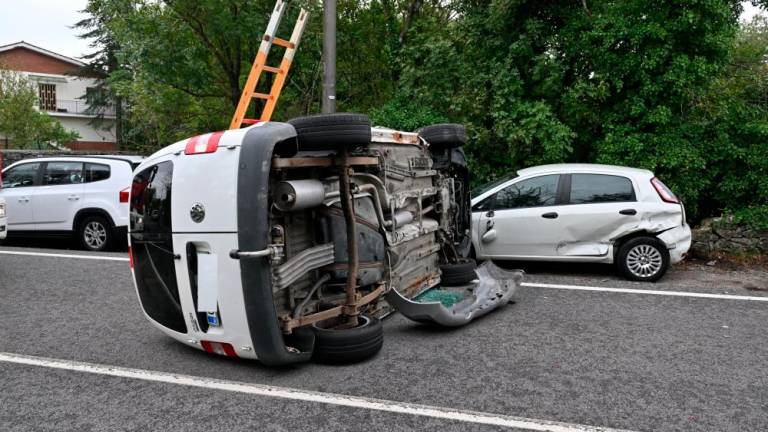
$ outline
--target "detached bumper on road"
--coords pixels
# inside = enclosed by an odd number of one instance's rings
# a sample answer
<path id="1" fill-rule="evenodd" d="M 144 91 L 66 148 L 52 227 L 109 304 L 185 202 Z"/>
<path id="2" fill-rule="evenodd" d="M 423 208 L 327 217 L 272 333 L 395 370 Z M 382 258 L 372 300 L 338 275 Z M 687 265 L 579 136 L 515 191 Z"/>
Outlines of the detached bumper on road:
<path id="1" fill-rule="evenodd" d="M 681 261 L 690 248 L 691 242 L 691 228 L 686 224 L 669 230 L 665 231 L 657 236 L 668 247 L 670 256 L 670 262 L 674 264 Z"/>

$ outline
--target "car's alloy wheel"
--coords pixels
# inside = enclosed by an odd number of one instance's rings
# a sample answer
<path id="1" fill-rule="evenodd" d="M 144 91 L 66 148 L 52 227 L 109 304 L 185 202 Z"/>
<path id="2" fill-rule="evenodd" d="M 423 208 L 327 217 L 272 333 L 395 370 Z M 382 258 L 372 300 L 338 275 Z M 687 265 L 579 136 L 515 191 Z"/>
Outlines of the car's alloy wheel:
<path id="1" fill-rule="evenodd" d="M 634 275 L 643 278 L 651 277 L 657 273 L 662 269 L 663 263 L 662 256 L 658 249 L 650 245 L 642 244 L 634 247 L 628 252 L 626 260 L 627 266 L 630 272 Z"/>
<path id="2" fill-rule="evenodd" d="M 79 239 L 81 244 L 84 249 L 94 251 L 100 251 L 108 249 L 112 240 L 111 231 L 111 227 L 107 221 L 100 217 L 89 217 L 81 223 L 79 231 Z"/>
<path id="3" fill-rule="evenodd" d="M 643 236 L 630 239 L 623 243 L 620 248 L 617 257 L 617 265 L 628 279 L 639 281 L 655 281 L 661 278 L 666 272 L 670 264 L 669 253 L 664 244 L 658 238 L 647 236 Z"/>

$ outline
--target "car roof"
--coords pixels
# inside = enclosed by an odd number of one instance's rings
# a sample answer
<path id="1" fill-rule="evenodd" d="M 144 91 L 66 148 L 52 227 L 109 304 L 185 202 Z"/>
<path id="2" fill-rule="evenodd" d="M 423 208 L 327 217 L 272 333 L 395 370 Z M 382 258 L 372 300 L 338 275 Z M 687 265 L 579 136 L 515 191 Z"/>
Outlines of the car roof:
<path id="1" fill-rule="evenodd" d="M 27 158 L 14 163 L 13 165 L 21 163 L 36 162 L 47 162 L 65 160 L 79 160 L 83 159 L 88 160 L 110 160 L 129 163 L 133 169 L 140 164 L 145 158 L 144 156 L 128 155 L 61 155 L 59 156 L 52 156 L 36 158 Z"/>
<path id="2" fill-rule="evenodd" d="M 562 163 L 560 164 L 550 164 L 531 167 L 522 169 L 517 171 L 518 175 L 525 176 L 548 173 L 589 172 L 594 172 L 618 174 L 631 175 L 643 175 L 654 176 L 651 171 L 644 169 L 620 166 L 613 165 L 574 163 Z"/>

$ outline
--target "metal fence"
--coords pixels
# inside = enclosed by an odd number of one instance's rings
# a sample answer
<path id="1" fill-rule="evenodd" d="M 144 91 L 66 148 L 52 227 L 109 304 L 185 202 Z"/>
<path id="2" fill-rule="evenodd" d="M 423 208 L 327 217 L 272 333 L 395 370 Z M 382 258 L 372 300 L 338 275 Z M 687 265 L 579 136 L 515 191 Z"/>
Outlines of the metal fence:
<path id="1" fill-rule="evenodd" d="M 61 113 L 80 114 L 93 115 L 100 114 L 106 116 L 115 116 L 115 111 L 114 107 L 101 107 L 98 111 L 90 112 L 89 109 L 89 105 L 85 100 L 77 99 L 73 100 L 57 99 L 56 102 L 56 110 L 48 110 L 46 111 Z"/>

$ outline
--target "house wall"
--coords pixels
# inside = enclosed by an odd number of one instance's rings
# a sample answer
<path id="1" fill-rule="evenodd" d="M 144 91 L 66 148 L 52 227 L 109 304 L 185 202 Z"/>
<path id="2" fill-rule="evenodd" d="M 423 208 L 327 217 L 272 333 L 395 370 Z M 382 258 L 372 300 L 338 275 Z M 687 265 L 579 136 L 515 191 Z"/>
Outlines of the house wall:
<path id="1" fill-rule="evenodd" d="M 104 111 L 102 121 L 98 126 L 90 124 L 97 116 L 86 112 L 88 108 L 85 98 L 87 88 L 98 86 L 98 78 L 81 77 L 72 75 L 79 69 L 76 65 L 21 47 L 5 51 L 0 53 L 0 65 L 19 72 L 27 77 L 37 90 L 39 84 L 53 84 L 56 88 L 56 110 L 45 110 L 50 115 L 56 119 L 67 129 L 77 133 L 81 136 L 77 141 L 66 144 L 74 150 L 103 150 L 107 151 L 116 149 L 116 140 L 114 124 L 114 109 L 110 108 Z M 0 147 L 4 147 L 4 141 L 0 138 Z"/>

